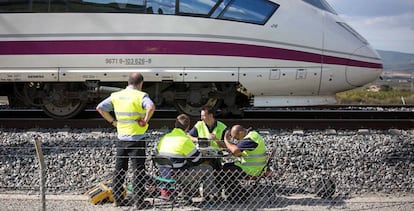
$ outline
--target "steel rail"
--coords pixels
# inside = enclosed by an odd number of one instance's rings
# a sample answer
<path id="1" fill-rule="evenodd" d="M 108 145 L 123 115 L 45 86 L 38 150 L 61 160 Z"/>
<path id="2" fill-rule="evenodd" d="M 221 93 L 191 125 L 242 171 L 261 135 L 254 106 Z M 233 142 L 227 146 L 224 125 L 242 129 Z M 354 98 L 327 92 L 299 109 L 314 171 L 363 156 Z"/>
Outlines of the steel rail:
<path id="1" fill-rule="evenodd" d="M 299 119 L 257 119 L 246 118 L 242 119 L 223 119 L 222 121 L 229 126 L 236 124 L 258 128 L 285 129 L 360 129 L 364 128 L 373 129 L 414 129 L 414 119 Z M 0 128 L 81 128 L 112 128 L 112 126 L 101 118 L 88 119 L 76 119 L 56 120 L 48 118 L 32 118 L 28 119 L 14 118 L 0 118 Z M 154 129 L 161 128 L 173 128 L 175 119 L 171 118 L 155 118 L 150 121 L 150 128 Z M 198 119 L 193 119 L 194 124 Z"/>
<path id="2" fill-rule="evenodd" d="M 283 128 L 320 129 L 328 128 L 339 129 L 356 129 L 361 128 L 384 129 L 394 128 L 399 129 L 414 129 L 414 109 L 397 110 L 385 110 L 380 109 L 368 110 L 328 109 L 285 110 L 281 109 L 257 109 L 245 110 L 242 117 L 223 117 L 219 116 L 218 118 L 229 126 L 236 124 L 240 124 L 257 128 Z M 104 121 L 94 109 L 89 109 L 83 112 L 75 119 L 68 119 L 56 120 L 48 117 L 39 109 L 26 110 L 20 109 L 11 109 L 7 110 L 0 110 L 0 126 L 3 128 L 63 128 L 67 127 L 72 128 L 112 128 L 110 124 Z M 178 114 L 174 109 L 168 110 L 157 110 L 153 118 L 150 122 L 150 128 L 154 128 L 173 127 L 175 118 Z M 193 123 L 199 120 L 198 117 L 192 119 Z"/>

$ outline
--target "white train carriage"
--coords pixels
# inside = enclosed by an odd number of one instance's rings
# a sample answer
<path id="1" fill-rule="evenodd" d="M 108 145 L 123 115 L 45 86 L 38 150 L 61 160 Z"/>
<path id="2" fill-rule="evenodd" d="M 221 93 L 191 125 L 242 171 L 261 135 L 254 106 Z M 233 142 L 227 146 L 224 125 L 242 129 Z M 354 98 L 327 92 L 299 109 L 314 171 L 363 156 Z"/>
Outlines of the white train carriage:
<path id="1" fill-rule="evenodd" d="M 335 93 L 361 86 L 377 79 L 382 70 L 381 59 L 364 38 L 345 23 L 324 0 L 50 0 L 0 0 L 0 78 L 1 94 L 9 97 L 10 105 L 14 107 L 31 105 L 42 107 L 46 113 L 55 118 L 69 118 L 82 111 L 88 103 L 95 103 L 110 92 L 124 86 L 130 72 L 140 71 L 145 76 L 144 91 L 148 92 L 158 108 L 175 106 L 180 112 L 198 116 L 200 107 L 207 104 L 219 108 L 224 112 L 240 113 L 239 108 L 248 106 L 261 107 L 318 105 L 335 103 Z"/>

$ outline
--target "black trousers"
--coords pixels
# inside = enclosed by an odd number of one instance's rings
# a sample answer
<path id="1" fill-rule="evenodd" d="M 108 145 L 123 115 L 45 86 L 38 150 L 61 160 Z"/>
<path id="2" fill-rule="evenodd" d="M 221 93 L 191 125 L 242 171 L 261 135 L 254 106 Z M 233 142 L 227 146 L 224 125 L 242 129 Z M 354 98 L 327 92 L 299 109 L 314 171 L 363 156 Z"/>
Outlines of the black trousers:
<path id="1" fill-rule="evenodd" d="M 114 200 L 119 203 L 123 201 L 123 185 L 125 181 L 125 176 L 128 169 L 128 164 L 130 158 L 131 160 L 131 166 L 133 173 L 133 182 L 132 180 L 134 204 L 139 204 L 143 202 L 145 197 L 145 186 L 146 182 L 145 161 L 146 157 L 145 150 L 146 144 L 145 140 L 141 140 L 137 141 L 117 141 L 116 146 L 116 157 L 115 170 L 113 178 L 113 192 Z"/>
<path id="2" fill-rule="evenodd" d="M 246 192 L 240 183 L 240 179 L 241 180 L 247 176 L 248 176 L 241 168 L 237 166 L 233 163 L 227 163 L 223 165 L 222 170 L 222 175 L 219 177 L 221 181 L 220 182 L 221 185 L 224 186 L 226 195 L 228 196 L 228 200 L 233 201 L 247 196 L 250 194 Z"/>

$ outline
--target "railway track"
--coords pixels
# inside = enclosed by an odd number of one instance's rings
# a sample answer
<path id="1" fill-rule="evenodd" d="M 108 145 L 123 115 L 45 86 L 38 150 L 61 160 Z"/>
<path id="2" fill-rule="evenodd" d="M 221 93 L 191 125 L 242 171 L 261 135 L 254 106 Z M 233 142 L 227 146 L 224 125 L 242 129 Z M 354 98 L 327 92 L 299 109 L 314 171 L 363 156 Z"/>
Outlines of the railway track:
<path id="1" fill-rule="evenodd" d="M 414 129 L 414 112 L 412 109 L 400 110 L 319 110 L 312 109 L 304 110 L 256 110 L 245 110 L 243 117 L 236 118 L 232 117 L 220 117 L 219 119 L 226 123 L 227 125 L 240 124 L 257 128 L 310 129 L 359 129 L 363 128 L 374 129 Z M 0 126 L 3 128 L 111 128 L 112 126 L 101 118 L 94 109 L 86 110 L 76 119 L 55 120 L 48 117 L 40 110 L 0 110 Z M 158 110 L 151 121 L 151 128 L 173 127 L 175 117 L 178 113 L 174 110 Z M 199 119 L 193 119 L 194 122 Z"/>

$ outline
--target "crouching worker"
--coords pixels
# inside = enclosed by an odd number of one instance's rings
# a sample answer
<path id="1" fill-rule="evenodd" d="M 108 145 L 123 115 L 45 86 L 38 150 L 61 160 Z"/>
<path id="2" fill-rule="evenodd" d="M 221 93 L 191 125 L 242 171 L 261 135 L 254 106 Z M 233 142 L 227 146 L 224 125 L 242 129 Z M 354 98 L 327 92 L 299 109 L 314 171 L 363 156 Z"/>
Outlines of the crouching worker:
<path id="1" fill-rule="evenodd" d="M 181 185 L 182 189 L 189 191 L 184 193 L 187 196 L 191 197 L 196 193 L 201 182 L 205 180 L 204 184 L 211 187 L 214 180 L 212 177 L 212 172 L 213 168 L 209 165 L 200 165 L 203 161 L 201 152 L 196 147 L 192 140 L 186 133 L 190 127 L 190 118 L 184 114 L 180 114 L 175 121 L 175 128 L 169 133 L 162 137 L 158 144 L 158 154 L 163 157 L 167 157 L 172 163 L 173 167 L 159 166 L 162 178 L 164 178 L 177 180 Z M 161 194 L 160 198 L 168 200 L 171 194 L 170 189 L 166 188 L 161 190 Z"/>
<path id="2" fill-rule="evenodd" d="M 227 147 L 231 152 L 233 156 L 239 157 L 241 160 L 233 163 L 226 163 L 223 167 L 223 175 L 220 176 L 220 183 L 225 185 L 227 198 L 231 203 L 242 202 L 246 200 L 250 195 L 241 185 L 239 181 L 248 176 L 259 176 L 266 165 L 266 151 L 265 142 L 258 132 L 255 131 L 251 128 L 247 129 L 240 125 L 234 125 L 231 129 L 231 131 L 226 131 L 224 141 Z"/>

